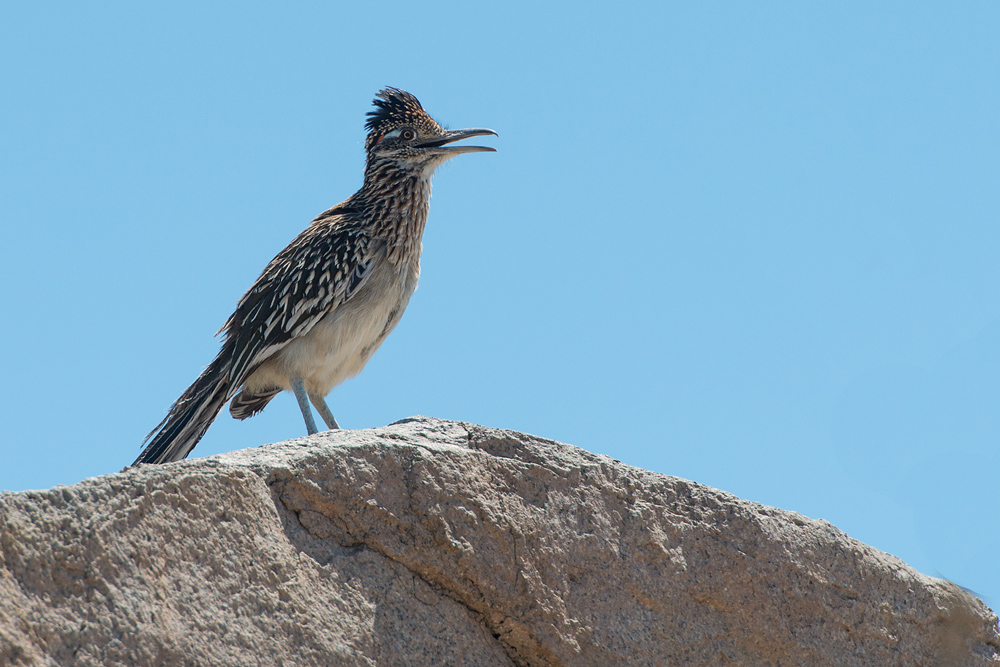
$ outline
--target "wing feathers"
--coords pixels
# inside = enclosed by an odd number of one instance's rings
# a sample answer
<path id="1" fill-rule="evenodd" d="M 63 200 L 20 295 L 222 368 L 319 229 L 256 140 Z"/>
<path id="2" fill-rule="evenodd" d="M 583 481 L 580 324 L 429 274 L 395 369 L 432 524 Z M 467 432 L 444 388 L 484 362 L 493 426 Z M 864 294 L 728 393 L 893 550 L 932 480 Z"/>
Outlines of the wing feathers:
<path id="1" fill-rule="evenodd" d="M 229 369 L 229 380 L 235 390 L 257 366 L 295 338 L 306 334 L 319 320 L 356 294 L 367 281 L 373 265 L 370 255 L 373 249 L 370 237 L 355 226 L 348 227 L 344 218 L 337 216 L 317 220 L 272 261 L 240 301 L 234 314 L 224 327 L 227 339 L 234 342 L 233 361 Z"/>

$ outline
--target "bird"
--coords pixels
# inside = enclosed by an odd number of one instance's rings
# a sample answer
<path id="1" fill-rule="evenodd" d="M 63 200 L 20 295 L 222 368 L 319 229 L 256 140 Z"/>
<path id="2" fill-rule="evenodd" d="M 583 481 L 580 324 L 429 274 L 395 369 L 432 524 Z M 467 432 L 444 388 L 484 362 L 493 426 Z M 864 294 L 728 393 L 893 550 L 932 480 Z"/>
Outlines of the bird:
<path id="1" fill-rule="evenodd" d="M 133 464 L 175 462 L 188 456 L 229 400 L 231 416 L 241 421 L 260 412 L 280 391 L 292 391 L 311 435 L 317 432 L 310 402 L 330 430 L 340 428 L 325 399 L 333 388 L 359 373 L 398 323 L 418 283 L 423 234 L 428 217 L 432 175 L 445 161 L 464 153 L 496 151 L 493 147 L 452 144 L 467 138 L 498 134 L 487 128 L 448 130 L 433 119 L 413 94 L 387 86 L 377 93 L 366 119 L 364 183 L 355 194 L 322 213 L 266 266 L 216 335 L 223 335 L 221 351 L 187 390 L 173 404 L 164 419 L 145 437 L 145 448 Z"/>

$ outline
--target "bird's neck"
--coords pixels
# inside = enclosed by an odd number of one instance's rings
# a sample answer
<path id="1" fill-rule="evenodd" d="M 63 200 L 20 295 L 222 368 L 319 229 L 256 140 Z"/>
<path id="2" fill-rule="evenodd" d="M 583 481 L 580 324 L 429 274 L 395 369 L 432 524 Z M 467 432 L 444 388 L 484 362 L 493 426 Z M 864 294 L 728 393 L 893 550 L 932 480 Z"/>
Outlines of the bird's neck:
<path id="1" fill-rule="evenodd" d="M 363 208 L 370 212 L 373 237 L 386 241 L 389 261 L 396 265 L 406 261 L 418 261 L 422 246 L 422 237 L 428 216 L 431 191 L 430 175 L 402 169 L 391 163 L 370 165 L 366 172 L 364 185 L 355 196 Z"/>

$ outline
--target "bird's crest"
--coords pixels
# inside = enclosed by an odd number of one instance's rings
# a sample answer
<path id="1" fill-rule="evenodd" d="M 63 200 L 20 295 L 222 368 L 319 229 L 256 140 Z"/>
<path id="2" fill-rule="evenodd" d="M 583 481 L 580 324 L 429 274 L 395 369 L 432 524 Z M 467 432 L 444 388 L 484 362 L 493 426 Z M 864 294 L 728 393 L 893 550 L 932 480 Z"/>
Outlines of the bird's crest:
<path id="1" fill-rule="evenodd" d="M 373 102 L 375 109 L 368 112 L 365 126 L 368 131 L 366 150 L 374 146 L 385 133 L 402 126 L 424 127 L 431 125 L 440 131 L 440 126 L 429 116 L 415 96 L 405 91 L 391 87 L 387 87 L 378 92 Z"/>

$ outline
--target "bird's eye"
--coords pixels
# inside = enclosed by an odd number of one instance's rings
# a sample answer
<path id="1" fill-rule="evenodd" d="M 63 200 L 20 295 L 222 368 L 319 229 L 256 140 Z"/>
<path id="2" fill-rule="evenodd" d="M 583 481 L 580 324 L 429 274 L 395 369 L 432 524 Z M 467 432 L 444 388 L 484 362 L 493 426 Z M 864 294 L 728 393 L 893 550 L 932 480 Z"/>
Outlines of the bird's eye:
<path id="1" fill-rule="evenodd" d="M 416 138 L 416 131 L 410 128 L 406 128 L 402 129 L 397 129 L 387 132 L 376 140 L 376 144 L 386 140 L 401 138 L 407 141 L 412 140 Z"/>

